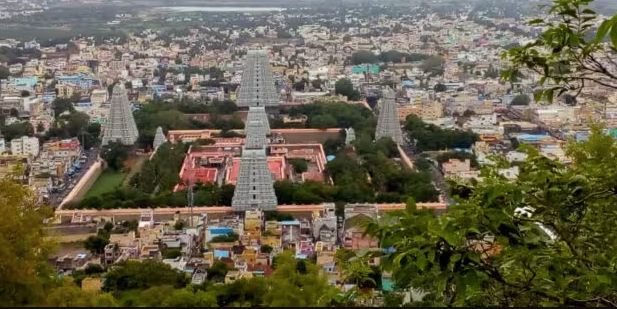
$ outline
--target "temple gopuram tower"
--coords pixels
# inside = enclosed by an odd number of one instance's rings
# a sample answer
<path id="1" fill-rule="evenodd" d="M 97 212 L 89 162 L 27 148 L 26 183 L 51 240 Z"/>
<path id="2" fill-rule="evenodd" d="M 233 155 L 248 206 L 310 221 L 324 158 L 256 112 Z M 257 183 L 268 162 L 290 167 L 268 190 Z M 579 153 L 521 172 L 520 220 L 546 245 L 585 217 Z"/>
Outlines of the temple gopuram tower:
<path id="1" fill-rule="evenodd" d="M 109 113 L 105 127 L 102 140 L 102 145 L 105 146 L 112 142 L 118 141 L 125 146 L 133 146 L 137 140 L 139 135 L 130 105 L 126 91 L 123 85 L 116 84 L 113 89 Z"/>
<path id="2" fill-rule="evenodd" d="M 375 140 L 378 140 L 384 137 L 390 137 L 397 145 L 403 145 L 404 141 L 397 111 L 394 92 L 390 88 L 386 88 L 383 92 L 382 102 L 378 117 L 378 121 L 376 129 Z"/>

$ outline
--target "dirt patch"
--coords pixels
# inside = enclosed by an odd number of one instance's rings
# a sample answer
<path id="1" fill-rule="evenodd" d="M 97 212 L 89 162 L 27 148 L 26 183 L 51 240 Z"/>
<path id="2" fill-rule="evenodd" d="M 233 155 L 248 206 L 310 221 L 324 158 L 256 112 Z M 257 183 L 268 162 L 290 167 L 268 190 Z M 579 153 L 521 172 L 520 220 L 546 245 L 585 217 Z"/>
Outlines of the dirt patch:
<path id="1" fill-rule="evenodd" d="M 53 238 L 57 243 L 62 244 L 80 243 L 85 240 L 90 236 L 94 236 L 97 234 L 95 233 L 89 233 L 91 234 L 86 234 L 66 235 L 62 235 L 52 236 L 52 240 Z"/>
<path id="2" fill-rule="evenodd" d="M 67 255 L 70 256 L 74 256 L 78 254 L 83 254 L 88 252 L 84 247 L 82 242 L 73 242 L 69 243 L 63 243 L 58 245 L 58 249 L 54 257 L 62 257 Z"/>
<path id="3" fill-rule="evenodd" d="M 129 158 L 125 161 L 124 161 L 123 165 L 129 172 L 125 179 L 124 180 L 123 185 L 124 187 L 128 187 L 130 181 L 137 172 L 141 171 L 142 168 L 144 164 L 147 160 L 149 156 L 150 155 L 137 155 L 139 156 L 134 156 Z"/>

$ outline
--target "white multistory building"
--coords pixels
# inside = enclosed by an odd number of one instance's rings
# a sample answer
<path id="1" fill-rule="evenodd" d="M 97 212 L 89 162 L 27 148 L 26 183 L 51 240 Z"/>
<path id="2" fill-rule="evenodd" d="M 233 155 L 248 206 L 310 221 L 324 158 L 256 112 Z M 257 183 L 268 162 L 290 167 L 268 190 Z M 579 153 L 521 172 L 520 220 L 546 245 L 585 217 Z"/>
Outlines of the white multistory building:
<path id="1" fill-rule="evenodd" d="M 39 142 L 38 138 L 32 137 L 22 136 L 22 137 L 11 140 L 11 153 L 14 155 L 30 156 L 37 157 L 40 151 Z"/>

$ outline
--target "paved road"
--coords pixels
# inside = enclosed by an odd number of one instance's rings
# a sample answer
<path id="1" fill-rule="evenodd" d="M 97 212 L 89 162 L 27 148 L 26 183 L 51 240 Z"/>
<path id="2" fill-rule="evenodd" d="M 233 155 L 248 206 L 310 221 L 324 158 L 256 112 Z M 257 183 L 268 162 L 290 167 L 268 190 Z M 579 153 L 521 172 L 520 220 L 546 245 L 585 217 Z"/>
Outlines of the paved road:
<path id="1" fill-rule="evenodd" d="M 66 184 L 65 189 L 59 192 L 50 194 L 50 204 L 54 206 L 60 205 L 63 200 L 70 192 L 73 188 L 81 179 L 91 166 L 95 163 L 98 158 L 98 155 L 100 151 L 100 144 L 96 144 L 91 150 L 87 149 L 81 153 L 87 152 L 87 157 L 85 163 L 81 165 L 81 169 L 77 173 L 72 176 L 64 175 L 63 183 Z"/>
<path id="2" fill-rule="evenodd" d="M 434 186 L 439 190 L 446 204 L 449 204 L 453 202 L 449 195 L 449 188 L 446 182 L 442 173 L 438 168 L 438 167 L 431 163 L 430 165 L 433 182 Z M 415 150 L 413 146 L 407 145 L 402 147 L 405 153 L 410 159 L 410 160 L 415 161 L 418 157 Z"/>

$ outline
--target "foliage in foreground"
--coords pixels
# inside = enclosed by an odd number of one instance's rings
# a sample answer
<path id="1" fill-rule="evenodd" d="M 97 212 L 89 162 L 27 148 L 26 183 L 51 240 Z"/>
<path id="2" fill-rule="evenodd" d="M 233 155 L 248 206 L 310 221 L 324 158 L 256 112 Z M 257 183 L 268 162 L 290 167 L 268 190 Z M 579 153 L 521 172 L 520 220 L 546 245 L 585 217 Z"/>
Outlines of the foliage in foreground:
<path id="1" fill-rule="evenodd" d="M 617 90 L 617 62 L 615 62 L 615 52 L 617 48 L 617 14 L 602 21 L 596 12 L 588 7 L 594 0 L 554 0 L 551 6 L 548 6 L 548 17 L 544 19 L 540 18 L 530 21 L 530 25 L 536 27 L 542 27 L 546 29 L 536 40 L 524 46 L 514 48 L 503 53 L 503 58 L 512 64 L 511 69 L 503 72 L 502 77 L 511 82 L 515 81 L 520 72 L 532 72 L 541 76 L 539 83 L 544 88 L 536 92 L 536 100 L 544 99 L 551 101 L 557 96 L 567 93 L 578 95 L 586 86 L 599 85 Z"/>
<path id="2" fill-rule="evenodd" d="M 614 286 L 617 281 L 616 265 L 617 235 L 613 226 L 617 218 L 615 184 L 617 180 L 617 143 L 597 127 L 588 141 L 581 144 L 570 144 L 566 153 L 574 160 L 570 167 L 548 159 L 533 149 L 526 149 L 530 158 L 521 166 L 518 180 L 509 181 L 496 172 L 508 164 L 502 161 L 482 171 L 483 183 L 456 184 L 452 192 L 457 202 L 446 215 L 439 217 L 427 210 L 415 210 L 415 203 L 410 203 L 408 210 L 398 214 L 398 223 L 381 226 L 375 223 L 370 224 L 368 231 L 380 239 L 384 247 L 393 246 L 396 251 L 387 256 L 382 265 L 393 270 L 396 285 L 400 287 L 412 287 L 429 294 L 424 299 L 434 305 L 449 306 L 614 306 L 617 302 Z"/>

